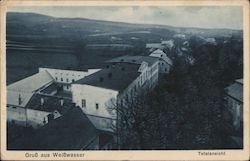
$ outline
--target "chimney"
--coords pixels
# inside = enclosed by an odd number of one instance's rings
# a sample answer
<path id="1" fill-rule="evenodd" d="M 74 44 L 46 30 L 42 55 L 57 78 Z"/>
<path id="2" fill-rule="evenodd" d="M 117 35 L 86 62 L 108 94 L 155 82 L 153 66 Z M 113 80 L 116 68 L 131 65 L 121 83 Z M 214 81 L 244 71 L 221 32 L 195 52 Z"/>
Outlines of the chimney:
<path id="1" fill-rule="evenodd" d="M 21 105 L 22 103 L 21 93 L 20 95 L 19 93 L 18 101 L 18 105 Z"/>
<path id="2" fill-rule="evenodd" d="M 64 104 L 64 99 L 61 99 L 60 101 L 60 105 L 63 106 Z"/>
<path id="3" fill-rule="evenodd" d="M 41 98 L 41 106 L 45 105 L 44 104 L 44 98 Z"/>

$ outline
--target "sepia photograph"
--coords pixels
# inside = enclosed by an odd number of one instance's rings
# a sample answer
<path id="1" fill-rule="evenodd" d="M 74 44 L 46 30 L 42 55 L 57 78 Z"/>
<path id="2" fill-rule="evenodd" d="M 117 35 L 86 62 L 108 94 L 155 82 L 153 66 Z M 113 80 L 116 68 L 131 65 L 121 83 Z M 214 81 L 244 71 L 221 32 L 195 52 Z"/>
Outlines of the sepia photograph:
<path id="1" fill-rule="evenodd" d="M 174 6 L 154 5 L 79 5 L 46 5 L 8 6 L 5 13 L 6 25 L 6 74 L 6 102 L 5 107 L 0 107 L 6 109 L 6 119 L 1 123 L 6 125 L 4 131 L 6 138 L 6 150 L 11 152 L 22 151 L 60 151 L 54 157 L 64 151 L 114 151 L 112 152 L 151 150 L 157 151 L 194 150 L 244 150 L 249 144 L 243 141 L 248 133 L 244 133 L 245 118 L 244 112 L 249 109 L 249 105 L 245 106 L 244 91 L 246 85 L 244 63 L 244 18 L 243 5 L 178 5 Z M 222 151 L 213 155 L 225 155 Z"/>

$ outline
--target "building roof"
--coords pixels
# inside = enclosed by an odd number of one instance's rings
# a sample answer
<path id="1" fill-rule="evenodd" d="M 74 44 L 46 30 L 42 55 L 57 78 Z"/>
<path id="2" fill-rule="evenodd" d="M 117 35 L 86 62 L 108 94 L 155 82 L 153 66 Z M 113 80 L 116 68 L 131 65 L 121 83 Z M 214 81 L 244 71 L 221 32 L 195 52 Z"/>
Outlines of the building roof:
<path id="1" fill-rule="evenodd" d="M 54 81 L 53 77 L 46 71 L 43 71 L 21 80 L 12 84 L 7 87 L 7 90 L 27 92 L 33 92 L 50 83 Z"/>
<path id="2" fill-rule="evenodd" d="M 161 43 L 147 43 L 146 46 L 146 48 L 154 48 L 163 49 L 164 48 Z"/>
<path id="3" fill-rule="evenodd" d="M 236 79 L 238 80 L 234 80 L 237 82 L 243 85 L 243 79 Z"/>
<path id="4" fill-rule="evenodd" d="M 91 75 L 87 76 L 86 77 L 75 82 L 74 84 L 85 84 L 98 87 L 110 89 L 118 91 L 123 91 L 126 87 L 127 89 L 128 85 L 132 83 L 140 74 L 138 71 L 138 70 L 140 66 L 139 64 L 121 63 L 117 63 L 114 65 L 108 65 L 108 67 L 101 70 Z"/>
<path id="5" fill-rule="evenodd" d="M 83 149 L 94 150 L 89 146 L 93 141 L 93 140 L 97 139 L 99 133 L 98 132 L 81 109 L 76 107 L 72 107 L 69 112 L 62 116 L 50 122 L 44 126 L 31 133 L 27 136 L 23 135 L 30 139 L 24 139 L 22 134 L 19 139 L 15 143 L 15 147 L 12 147 L 12 149 L 20 149 L 25 150 L 23 149 L 42 150 L 79 150 Z"/>
<path id="6" fill-rule="evenodd" d="M 167 64 L 172 65 L 173 64 L 171 59 L 165 54 L 167 53 L 164 53 L 164 51 L 160 49 L 158 49 L 154 51 L 149 55 L 153 57 L 158 57 L 163 59 Z"/>
<path id="7" fill-rule="evenodd" d="M 228 95 L 233 98 L 241 102 L 243 102 L 243 82 L 242 84 L 243 80 L 241 79 L 237 80 L 236 79 L 235 83 L 232 84 L 226 88 L 227 92 Z"/>
<path id="8" fill-rule="evenodd" d="M 34 93 L 28 92 L 23 92 L 13 91 L 9 90 L 8 92 L 7 90 L 7 104 L 10 105 L 16 106 L 25 107 L 31 98 L 33 94 Z"/>
<path id="9" fill-rule="evenodd" d="M 58 89 L 59 85 L 58 87 L 57 83 L 53 83 L 51 84 L 47 87 L 40 91 L 43 93 L 49 94 Z"/>
<path id="10" fill-rule="evenodd" d="M 150 55 L 153 54 L 166 54 L 162 51 L 164 50 L 158 49 L 157 49 L 150 54 Z"/>
<path id="11" fill-rule="evenodd" d="M 148 56 L 129 56 L 125 55 L 127 56 L 123 56 L 112 59 L 107 61 L 107 62 L 112 63 L 123 63 L 121 62 L 136 64 L 142 64 L 144 62 L 148 63 L 149 67 L 150 66 L 156 62 L 158 61 L 158 59 L 154 57 Z"/>
<path id="12" fill-rule="evenodd" d="M 172 48 L 174 45 L 174 41 L 172 40 L 165 40 L 167 41 L 162 41 L 161 43 L 162 45 L 166 45 L 170 48 Z"/>
<path id="13" fill-rule="evenodd" d="M 63 114 L 67 112 L 72 106 L 72 101 L 70 99 L 66 99 L 60 98 L 62 97 L 51 96 L 40 94 L 34 94 L 28 103 L 26 107 L 30 109 L 39 110 L 41 111 L 52 112 L 56 110 L 60 113 Z M 41 104 L 41 100 L 42 98 L 44 102 L 42 106 Z M 61 100 L 63 99 L 63 106 L 61 106 Z"/>

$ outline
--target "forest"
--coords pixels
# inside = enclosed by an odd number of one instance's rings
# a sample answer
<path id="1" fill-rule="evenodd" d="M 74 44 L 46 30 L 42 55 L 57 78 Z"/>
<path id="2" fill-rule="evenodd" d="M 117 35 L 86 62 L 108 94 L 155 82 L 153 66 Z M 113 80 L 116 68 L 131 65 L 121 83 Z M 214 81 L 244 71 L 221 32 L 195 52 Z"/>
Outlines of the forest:
<path id="1" fill-rule="evenodd" d="M 185 56 L 175 56 L 173 66 L 169 74 L 159 81 L 159 85 L 152 91 L 144 96 L 139 98 L 136 102 L 128 102 L 129 108 L 121 113 L 121 118 L 120 122 L 121 126 L 119 130 L 120 138 L 120 145 L 121 149 L 225 149 L 242 148 L 237 145 L 230 137 L 234 132 L 232 125 L 232 117 L 225 103 L 225 88 L 236 79 L 243 78 L 243 51 L 242 42 L 231 38 L 228 43 L 220 43 L 216 45 L 206 44 L 198 45 L 194 37 L 189 41 L 196 44 L 190 47 L 192 48 L 190 55 L 195 59 L 194 63 L 190 63 L 186 61 Z"/>

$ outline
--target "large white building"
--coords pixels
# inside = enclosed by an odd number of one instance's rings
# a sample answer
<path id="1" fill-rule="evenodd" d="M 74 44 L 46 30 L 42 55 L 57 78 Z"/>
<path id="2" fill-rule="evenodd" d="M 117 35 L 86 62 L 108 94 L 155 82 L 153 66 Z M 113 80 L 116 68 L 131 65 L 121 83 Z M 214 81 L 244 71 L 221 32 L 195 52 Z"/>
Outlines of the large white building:
<path id="1" fill-rule="evenodd" d="M 35 128 L 42 126 L 47 123 L 50 119 L 54 119 L 61 116 L 68 107 L 72 104 L 71 97 L 65 97 L 65 91 L 70 91 L 71 83 L 78 80 L 83 78 L 88 75 L 98 71 L 98 69 L 89 70 L 85 72 L 65 70 L 52 69 L 46 68 L 40 68 L 38 73 L 9 85 L 7 88 L 7 121 L 15 123 L 21 125 L 27 126 L 31 126 Z M 60 88 L 66 89 L 63 91 L 63 90 L 59 93 Z"/>
<path id="2" fill-rule="evenodd" d="M 61 85 L 64 91 L 66 91 L 70 92 L 71 90 L 71 83 L 73 83 L 78 80 L 84 78 L 84 77 L 96 72 L 101 69 L 88 69 L 87 71 L 83 71 L 65 70 L 60 69 L 44 68 L 39 68 L 39 72 L 47 71 L 52 77 L 55 82 L 59 85 Z"/>
<path id="3" fill-rule="evenodd" d="M 159 69 L 159 59 L 155 57 L 145 56 L 123 56 L 108 61 L 106 68 L 103 69 L 76 82 L 72 84 L 72 100 L 75 104 L 75 105 L 80 107 L 97 129 L 105 131 L 113 132 L 116 126 L 117 116 L 116 110 L 114 110 L 117 105 L 117 101 L 126 99 L 131 97 L 135 94 L 140 93 L 144 89 L 148 89 L 152 88 L 156 85 L 158 81 Z"/>

